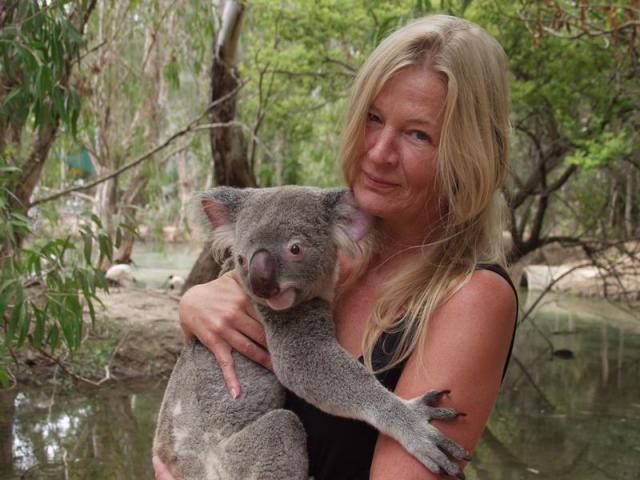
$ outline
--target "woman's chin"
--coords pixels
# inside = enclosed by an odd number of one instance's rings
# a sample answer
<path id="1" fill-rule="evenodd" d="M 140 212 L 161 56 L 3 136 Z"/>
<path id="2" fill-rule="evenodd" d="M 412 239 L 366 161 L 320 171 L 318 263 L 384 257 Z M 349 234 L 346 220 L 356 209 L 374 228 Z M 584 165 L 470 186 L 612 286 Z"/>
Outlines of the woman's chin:
<path id="1" fill-rule="evenodd" d="M 353 193 L 357 204 L 360 210 L 372 216 L 384 218 L 389 213 L 390 207 L 390 203 L 388 197 L 379 193 L 360 187 L 354 187 Z"/>

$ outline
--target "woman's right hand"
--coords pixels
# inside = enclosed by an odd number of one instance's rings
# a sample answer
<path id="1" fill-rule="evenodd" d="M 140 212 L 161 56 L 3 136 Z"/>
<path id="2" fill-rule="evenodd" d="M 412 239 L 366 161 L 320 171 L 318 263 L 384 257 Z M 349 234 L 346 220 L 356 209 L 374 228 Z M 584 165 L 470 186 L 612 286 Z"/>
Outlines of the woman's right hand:
<path id="1" fill-rule="evenodd" d="M 180 324 L 187 340 L 194 336 L 213 353 L 221 369 L 228 390 L 235 399 L 240 395 L 240 385 L 237 378 L 231 353 L 235 350 L 268 369 L 273 370 L 270 357 L 266 347 L 266 338 L 264 328 L 248 296 L 240 284 L 235 272 L 231 271 L 210 282 L 192 287 L 182 296 L 179 306 Z"/>

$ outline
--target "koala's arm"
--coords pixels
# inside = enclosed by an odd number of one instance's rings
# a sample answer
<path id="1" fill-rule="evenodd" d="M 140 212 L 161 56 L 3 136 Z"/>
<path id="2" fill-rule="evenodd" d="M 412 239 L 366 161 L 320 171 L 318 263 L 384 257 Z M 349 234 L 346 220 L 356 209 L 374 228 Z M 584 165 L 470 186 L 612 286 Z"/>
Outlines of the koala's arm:
<path id="1" fill-rule="evenodd" d="M 419 364 L 417 351 L 409 358 L 395 391 L 400 397 L 411 398 L 430 390 L 445 388 L 451 390 L 451 394 L 442 398 L 440 405 L 454 408 L 468 414 L 452 422 L 433 420 L 433 424 L 444 433 L 469 451 L 473 450 L 481 435 L 496 399 L 500 388 L 502 372 L 513 332 L 516 304 L 513 292 L 506 282 L 492 271 L 480 270 L 473 274 L 471 280 L 440 308 L 429 322 L 425 345 L 421 346 L 424 360 L 424 367 Z M 430 472 L 401 446 L 390 437 L 380 434 L 376 445 L 370 476 L 371 480 L 426 480 L 443 478 Z"/>
<path id="2" fill-rule="evenodd" d="M 342 348 L 333 336 L 330 304 L 320 299 L 315 299 L 284 312 L 271 312 L 259 307 L 267 327 L 267 337 L 274 364 L 274 370 L 277 377 L 284 386 L 309 403 L 330 414 L 364 421 L 398 441 L 409 452 L 416 457 L 433 472 L 443 471 L 461 478 L 459 466 L 450 460 L 445 452 L 456 458 L 465 458 L 469 454 L 428 423 L 429 419 L 438 418 L 455 419 L 456 411 L 438 408 L 437 403 L 442 393 L 432 392 L 406 401 L 386 389 L 361 363 Z"/>

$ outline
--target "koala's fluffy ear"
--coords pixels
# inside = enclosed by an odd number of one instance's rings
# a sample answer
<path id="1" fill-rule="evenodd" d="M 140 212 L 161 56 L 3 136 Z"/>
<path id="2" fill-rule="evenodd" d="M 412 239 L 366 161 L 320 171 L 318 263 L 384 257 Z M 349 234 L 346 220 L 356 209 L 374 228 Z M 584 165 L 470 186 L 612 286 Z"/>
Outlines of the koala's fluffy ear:
<path id="1" fill-rule="evenodd" d="M 326 198 L 327 206 L 333 213 L 337 229 L 346 235 L 350 241 L 356 243 L 366 236 L 373 226 L 373 217 L 359 209 L 351 192 L 346 189 L 339 189 L 329 191 Z"/>
<path id="2" fill-rule="evenodd" d="M 240 189 L 229 187 L 219 187 L 203 193 L 199 195 L 199 200 L 202 210 L 214 231 L 220 227 L 231 226 L 235 223 L 235 218 L 237 213 L 241 208 L 243 200 L 250 194 L 248 189 Z"/>
<path id="3" fill-rule="evenodd" d="M 213 256 L 219 261 L 223 260 L 225 256 L 225 252 L 234 244 L 235 238 L 235 224 L 237 213 L 241 210 L 244 199 L 250 195 L 251 189 L 240 189 L 229 187 L 219 187 L 212 190 L 199 194 L 197 198 L 197 215 L 202 225 L 206 227 L 211 233 L 210 237 Z"/>

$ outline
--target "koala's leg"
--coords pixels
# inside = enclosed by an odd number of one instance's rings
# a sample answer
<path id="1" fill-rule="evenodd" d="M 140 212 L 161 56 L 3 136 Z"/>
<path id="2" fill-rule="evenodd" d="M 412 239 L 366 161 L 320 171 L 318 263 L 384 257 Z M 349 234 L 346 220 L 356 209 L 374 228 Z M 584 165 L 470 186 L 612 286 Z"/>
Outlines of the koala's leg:
<path id="1" fill-rule="evenodd" d="M 306 434 L 301 422 L 293 412 L 282 409 L 276 409 L 264 415 L 222 443 L 221 463 L 228 479 L 233 480 L 308 480 L 308 459 L 306 445 Z"/>

